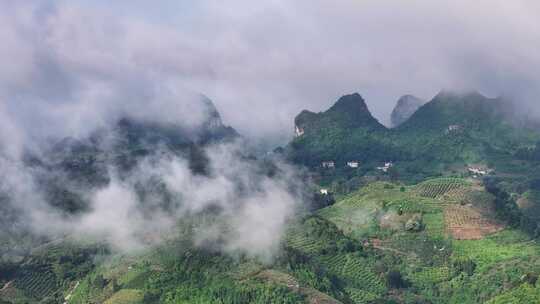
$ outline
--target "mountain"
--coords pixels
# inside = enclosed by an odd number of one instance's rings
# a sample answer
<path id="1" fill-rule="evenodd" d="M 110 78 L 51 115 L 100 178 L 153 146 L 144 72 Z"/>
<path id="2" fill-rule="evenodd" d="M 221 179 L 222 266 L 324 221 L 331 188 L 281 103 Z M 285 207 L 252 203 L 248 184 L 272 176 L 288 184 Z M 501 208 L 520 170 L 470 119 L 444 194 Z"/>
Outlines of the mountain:
<path id="1" fill-rule="evenodd" d="M 538 133 L 512 120 L 504 100 L 487 98 L 477 93 L 462 94 L 441 92 L 398 127 L 389 130 L 373 118 L 360 94 L 345 95 L 326 111 L 319 113 L 303 111 L 295 119 L 296 138 L 282 151 L 294 161 L 312 168 L 307 178 L 322 176 L 306 192 L 316 191 L 317 208 L 300 211 L 299 217 L 284 224 L 280 249 L 271 260 L 262 261 L 241 252 L 216 250 L 221 239 L 202 245 L 196 232 L 213 223 L 210 233 L 232 230 L 213 217 L 221 211 L 212 205 L 207 212 L 193 213 L 177 222 L 174 231 L 164 231 L 167 240 L 140 251 L 115 253 L 104 243 L 66 238 L 32 240 L 25 230 L 7 223 L 17 217 L 17 209 L 9 204 L 9 195 L 0 194 L 0 303 L 371 303 L 537 303 L 540 298 L 540 246 L 537 241 L 540 233 L 540 169 Z M 68 214 L 87 211 L 83 191 L 91 191 L 110 183 L 109 170 L 127 174 L 143 160 L 158 160 L 177 154 L 187 161 L 195 175 L 206 175 L 205 147 L 239 137 L 234 129 L 224 126 L 214 105 L 208 104 L 208 118 L 195 128 L 187 128 L 179 124 L 146 121 L 127 116 L 85 138 L 65 138 L 57 141 L 42 155 L 28 155 L 27 165 L 34 168 L 49 203 Z M 135 185 L 142 210 L 166 212 L 184 203 L 182 197 L 170 198 L 167 186 L 156 177 Z M 482 179 L 465 172 L 465 162 L 474 159 L 498 170 Z M 394 161 L 394 166 L 384 172 L 375 167 L 385 160 Z M 335 161 L 335 168 L 322 168 L 320 161 Z M 262 175 L 254 174 L 247 183 L 256 183 Z M 345 161 L 358 161 L 358 168 L 346 166 Z M 140 236 L 150 242 L 158 235 L 149 234 Z M 259 188 L 256 184 L 257 196 L 250 203 L 259 204 Z M 242 193 L 244 188 L 241 180 L 236 190 Z M 254 236 L 261 239 L 268 237 L 265 233 Z"/>
<path id="2" fill-rule="evenodd" d="M 34 170 L 36 181 L 43 191 L 49 204 L 66 213 L 75 213 L 85 211 L 88 203 L 78 189 L 96 189 L 106 186 L 110 181 L 111 170 L 120 178 L 127 176 L 133 171 L 142 160 L 153 157 L 158 158 L 173 155 L 179 156 L 187 160 L 190 168 L 194 174 L 205 174 L 207 170 L 207 159 L 203 148 L 213 144 L 233 141 L 241 137 L 232 127 L 226 126 L 222 123 L 220 115 L 212 102 L 202 95 L 200 101 L 207 117 L 195 127 L 187 127 L 181 124 L 150 121 L 131 117 L 123 117 L 110 126 L 96 130 L 88 137 L 75 139 L 70 137 L 58 140 L 39 155 L 28 153 L 25 158 L 26 165 Z"/>
<path id="3" fill-rule="evenodd" d="M 322 162 L 334 161 L 336 167 L 344 168 L 349 161 L 360 161 L 363 172 L 377 172 L 376 167 L 381 166 L 383 162 L 392 161 L 397 163 L 392 170 L 408 182 L 419 181 L 427 177 L 442 174 L 452 167 L 466 169 L 467 164 L 478 163 L 504 166 L 499 160 L 514 158 L 516 154 L 526 155 L 530 146 L 535 146 L 540 136 L 539 130 L 522 123 L 510 103 L 501 98 L 488 98 L 476 92 L 459 93 L 441 90 L 433 99 L 419 107 L 406 121 L 394 128 L 388 129 L 381 125 L 370 113 L 363 99 L 357 94 L 347 95 L 341 98 L 327 111 L 320 113 L 315 113 L 303 110 L 295 119 L 296 136 L 284 151 L 293 162 L 308 166 L 313 169 L 322 167 Z M 336 178 L 344 177 L 337 171 Z M 323 170 L 327 175 L 329 170 Z"/>
<path id="4" fill-rule="evenodd" d="M 382 160 L 389 158 L 395 150 L 383 140 L 388 129 L 376 120 L 371 114 L 364 100 L 357 92 L 340 98 L 334 105 L 324 112 L 316 113 L 304 110 L 295 119 L 295 130 L 296 136 L 286 150 L 295 162 L 314 167 L 319 165 L 324 161 L 333 161 L 346 162 L 352 160 L 366 160 L 375 158 Z"/>
<path id="5" fill-rule="evenodd" d="M 396 127 L 400 125 L 411 117 L 416 111 L 419 108 L 425 103 L 425 101 L 414 96 L 410 95 L 403 95 L 398 101 L 396 105 L 391 114 L 391 126 Z"/>
<path id="6" fill-rule="evenodd" d="M 398 136 L 397 140 L 403 145 L 407 145 L 411 154 L 424 158 L 432 158 L 441 160 L 448 163 L 453 161 L 474 162 L 485 162 L 497 155 L 513 155 L 518 147 L 533 145 L 538 135 L 538 131 L 520 122 L 520 118 L 515 113 L 513 107 L 509 102 L 501 98 L 488 98 L 476 92 L 458 93 L 446 91 L 442 91 L 430 101 L 421 107 L 405 122 L 394 130 Z"/>
<path id="7" fill-rule="evenodd" d="M 308 133 L 317 132 L 322 129 L 334 126 L 351 129 L 362 128 L 368 130 L 382 130 L 386 128 L 376 120 L 371 114 L 363 98 L 357 93 L 342 96 L 334 105 L 325 112 L 315 113 L 305 110 L 300 113 L 295 119 L 295 127 Z"/>
<path id="8" fill-rule="evenodd" d="M 486 129 L 502 123 L 507 123 L 504 113 L 507 106 L 504 100 L 497 98 L 488 98 L 476 92 L 461 93 L 457 93 L 446 91 L 441 91 L 430 101 L 418 109 L 404 124 L 400 126 L 400 130 L 431 131 L 438 132 L 444 130 L 450 126 L 459 126 L 463 128 L 467 128 Z"/>

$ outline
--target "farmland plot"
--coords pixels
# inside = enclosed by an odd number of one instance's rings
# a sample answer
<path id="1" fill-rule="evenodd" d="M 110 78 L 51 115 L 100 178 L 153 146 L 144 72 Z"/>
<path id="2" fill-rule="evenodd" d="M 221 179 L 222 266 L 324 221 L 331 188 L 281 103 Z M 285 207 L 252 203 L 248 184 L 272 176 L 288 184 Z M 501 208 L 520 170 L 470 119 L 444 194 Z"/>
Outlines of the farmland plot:
<path id="1" fill-rule="evenodd" d="M 485 236 L 502 230 L 505 226 L 496 221 L 491 217 L 470 206 L 452 205 L 447 205 L 444 211 L 444 217 L 447 233 L 455 239 L 462 240 L 474 240 L 481 239 Z"/>

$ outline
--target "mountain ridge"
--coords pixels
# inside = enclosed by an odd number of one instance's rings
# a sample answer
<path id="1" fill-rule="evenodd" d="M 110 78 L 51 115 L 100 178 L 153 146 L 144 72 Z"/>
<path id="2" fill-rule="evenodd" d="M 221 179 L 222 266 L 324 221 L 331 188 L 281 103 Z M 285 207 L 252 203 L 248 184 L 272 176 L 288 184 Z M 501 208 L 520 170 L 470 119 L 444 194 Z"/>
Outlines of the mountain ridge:
<path id="1" fill-rule="evenodd" d="M 400 97 L 397 102 L 391 114 L 391 127 L 393 128 L 397 127 L 403 123 L 411 117 L 425 102 L 425 101 L 412 95 L 405 95 Z"/>
<path id="2" fill-rule="evenodd" d="M 320 167 L 323 161 L 335 161 L 342 165 L 350 161 L 360 161 L 364 163 L 378 163 L 390 161 L 413 162 L 420 160 L 449 165 L 456 162 L 465 163 L 484 161 L 493 158 L 494 152 L 510 155 L 515 153 L 516 145 L 530 145 L 535 143 L 535 139 L 540 138 L 538 130 L 527 128 L 513 123 L 511 118 L 508 114 L 509 104 L 501 98 L 488 98 L 477 92 L 455 92 L 443 90 L 433 98 L 421 106 L 404 122 L 396 128 L 388 129 L 375 120 L 359 94 L 345 95 L 326 111 L 319 113 L 304 111 L 295 119 L 296 136 L 289 144 L 286 150 L 290 158 L 295 162 L 314 168 Z M 435 165 L 424 165 L 425 169 Z M 355 99 L 359 104 L 350 101 Z"/>

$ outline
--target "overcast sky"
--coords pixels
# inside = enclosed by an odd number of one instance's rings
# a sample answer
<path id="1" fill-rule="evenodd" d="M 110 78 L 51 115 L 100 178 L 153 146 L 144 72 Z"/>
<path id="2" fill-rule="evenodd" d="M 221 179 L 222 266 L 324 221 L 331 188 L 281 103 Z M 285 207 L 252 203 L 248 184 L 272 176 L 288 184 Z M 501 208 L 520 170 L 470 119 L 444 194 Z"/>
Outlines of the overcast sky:
<path id="1" fill-rule="evenodd" d="M 428 100 L 441 89 L 476 89 L 490 96 L 501 95 L 510 96 L 535 109 L 540 90 L 540 2 L 532 0 L 418 1 L 318 0 L 202 1 L 127 1 L 39 1 L 5 0 L 0 3 L 0 131 L 3 143 L 22 142 L 53 135 L 81 135 L 123 113 L 167 120 L 190 121 L 194 117 L 187 105 L 193 92 L 202 92 L 213 100 L 226 122 L 247 136 L 272 142 L 289 138 L 292 134 L 294 117 L 301 109 L 324 110 L 343 94 L 359 92 L 377 118 L 386 124 L 392 107 L 401 95 L 412 94 Z"/>

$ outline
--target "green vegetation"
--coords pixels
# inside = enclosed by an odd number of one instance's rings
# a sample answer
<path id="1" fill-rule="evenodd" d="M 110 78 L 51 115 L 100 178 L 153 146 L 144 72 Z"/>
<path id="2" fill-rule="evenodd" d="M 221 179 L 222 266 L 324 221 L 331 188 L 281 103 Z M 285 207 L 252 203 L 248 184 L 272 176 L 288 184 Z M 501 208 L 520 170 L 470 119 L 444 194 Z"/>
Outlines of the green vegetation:
<path id="1" fill-rule="evenodd" d="M 481 202 L 466 208 L 493 206 L 495 200 L 479 188 L 477 184 L 454 178 L 438 178 L 410 186 L 383 182 L 372 183 L 297 221 L 290 223 L 279 255 L 270 263 L 262 263 L 253 258 L 230 255 L 194 246 L 186 229 L 179 228 L 179 236 L 136 256 L 110 256 L 96 264 L 84 262 L 108 252 L 102 248 L 66 242 L 57 242 L 35 250 L 25 267 L 16 272 L 12 287 L 21 292 L 12 292 L 10 298 L 0 293 L 2 299 L 14 303 L 32 302 L 40 300 L 44 303 L 58 303 L 69 295 L 68 303 L 305 303 L 316 301 L 323 303 L 375 303 L 389 301 L 408 303 L 517 303 L 538 300 L 537 280 L 540 273 L 540 245 L 526 233 L 510 228 L 476 239 L 456 240 L 450 235 L 446 226 L 444 211 L 451 206 L 460 206 L 447 189 L 458 189 L 479 198 Z M 420 229 L 407 229 L 407 222 L 418 221 Z M 423 196 L 424 190 L 439 194 Z"/>
<path id="2" fill-rule="evenodd" d="M 468 258 L 474 260 L 478 267 L 478 270 L 482 271 L 496 263 L 505 260 L 517 258 L 540 256 L 540 247 L 521 233 L 517 231 L 512 231 L 508 230 L 481 240 L 457 240 L 453 242 L 454 255 L 458 258 Z"/>
<path id="3" fill-rule="evenodd" d="M 295 163 L 309 166 L 315 184 L 312 189 L 328 189 L 330 194 L 317 193 L 301 215 L 288 223 L 277 255 L 270 260 L 262 260 L 240 253 L 221 252 L 214 244 L 198 245 L 190 234 L 199 218 L 184 221 L 159 245 L 133 255 L 114 254 L 101 244 L 83 244 L 65 239 L 52 242 L 26 253 L 21 239 L 21 250 L 0 263 L 0 303 L 104 303 L 108 304 L 197 303 L 339 303 L 350 304 L 383 303 L 540 303 L 540 246 L 536 240 L 540 235 L 540 177 L 534 171 L 540 167 L 538 132 L 516 124 L 505 115 L 503 100 L 486 98 L 476 93 L 461 95 L 442 92 L 396 129 L 387 129 L 372 117 L 359 94 L 343 96 L 330 110 L 320 113 L 302 112 L 294 122 L 304 133 L 293 140 L 282 152 Z M 126 120 L 117 126 L 127 139 L 118 149 L 123 152 L 115 160 L 121 169 L 130 170 L 136 158 L 149 153 L 143 146 L 143 140 L 163 140 L 150 135 L 163 132 L 168 142 L 178 150 L 188 151 L 193 172 L 205 173 L 205 153 L 172 130 L 143 125 Z M 94 165 L 95 155 L 102 152 L 80 147 L 63 165 L 75 169 L 80 175 L 73 178 L 99 183 L 99 168 Z M 64 210 L 73 213 L 84 209 L 85 201 L 51 184 L 49 196 Z M 486 176 L 470 174 L 467 169 L 473 163 L 496 170 Z M 79 159 L 90 158 L 91 167 L 77 169 Z M 335 161 L 335 168 L 322 168 L 321 161 Z M 382 170 L 376 168 L 391 160 L 395 165 Z M 345 164 L 349 161 L 359 161 L 359 167 L 351 168 Z M 143 185 L 138 190 L 141 196 L 147 195 L 147 189 Z M 273 172 L 276 168 L 268 164 L 262 170 Z M 12 245 L 14 241 L 0 238 L 3 244 Z"/>
<path id="4" fill-rule="evenodd" d="M 114 294 L 111 298 L 104 302 L 104 304 L 142 304 L 144 299 L 144 293 L 138 290 L 126 289 L 122 289 Z"/>
<path id="5" fill-rule="evenodd" d="M 415 187 L 415 191 L 417 191 L 420 196 L 432 198 L 438 198 L 443 195 L 451 191 L 458 189 L 463 188 L 469 184 L 465 180 L 456 178 L 439 178 L 437 179 L 433 179 L 422 183 Z"/>

